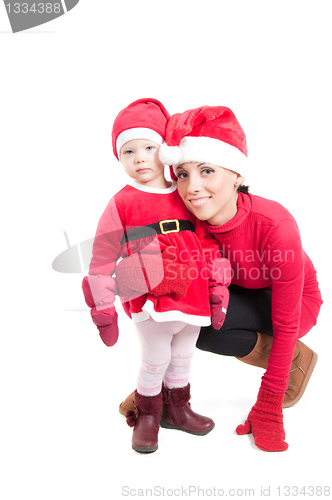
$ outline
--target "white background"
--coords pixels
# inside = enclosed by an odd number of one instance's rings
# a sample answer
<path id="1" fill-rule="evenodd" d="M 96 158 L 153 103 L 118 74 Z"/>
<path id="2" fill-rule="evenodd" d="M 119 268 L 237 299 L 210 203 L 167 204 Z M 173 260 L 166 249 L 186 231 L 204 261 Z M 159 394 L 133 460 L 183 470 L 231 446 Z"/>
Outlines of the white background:
<path id="1" fill-rule="evenodd" d="M 261 496 L 261 487 L 270 489 L 271 497 L 278 494 L 277 486 L 331 486 L 329 454 L 331 447 L 330 419 L 331 279 L 330 257 L 331 87 L 331 34 L 329 1 L 216 1 L 190 2 L 186 0 L 150 1 L 81 0 L 72 11 L 52 22 L 28 31 L 12 35 L 4 6 L 0 4 L 1 78 L 0 82 L 1 192 L 1 292 L 2 300 L 0 365 L 1 395 L 1 472 L 0 493 L 3 500 L 44 499 L 80 500 L 122 498 L 125 485 L 138 497 L 141 489 L 159 487 L 154 496 L 177 496 L 179 486 L 206 489 L 189 491 L 192 499 L 211 495 L 222 487 L 230 497 L 229 489 L 255 489 L 255 497 Z M 204 438 L 161 428 L 159 451 L 146 457 L 131 450 L 131 430 L 118 413 L 118 405 L 135 387 L 139 351 L 131 321 L 119 311 L 120 339 L 114 348 L 104 347 L 91 321 L 80 288 L 84 274 L 63 274 L 52 271 L 52 260 L 67 247 L 62 231 L 66 231 L 72 246 L 94 235 L 98 219 L 111 196 L 127 181 L 111 151 L 111 127 L 116 114 L 133 100 L 150 96 L 162 101 L 171 114 L 206 104 L 230 106 L 246 132 L 251 163 L 249 181 L 251 192 L 280 202 L 293 213 L 300 227 L 304 247 L 316 266 L 324 301 L 317 326 L 306 336 L 306 343 L 319 353 L 319 361 L 305 395 L 297 406 L 283 412 L 289 450 L 284 453 L 266 453 L 256 449 L 251 436 L 237 436 L 233 429 L 245 419 L 257 396 L 262 370 L 244 365 L 234 359 L 196 351 L 191 377 L 193 409 L 214 418 L 217 427 Z"/>

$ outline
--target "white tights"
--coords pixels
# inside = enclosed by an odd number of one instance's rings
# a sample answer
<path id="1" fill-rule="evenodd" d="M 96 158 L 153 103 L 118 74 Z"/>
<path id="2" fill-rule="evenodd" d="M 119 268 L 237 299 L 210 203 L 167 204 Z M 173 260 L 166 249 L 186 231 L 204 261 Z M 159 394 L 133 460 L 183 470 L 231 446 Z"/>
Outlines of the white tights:
<path id="1" fill-rule="evenodd" d="M 141 348 L 141 362 L 137 384 L 137 390 L 139 394 L 146 396 L 153 396 L 159 394 L 162 386 L 162 381 L 168 388 L 175 388 L 184 387 L 188 384 L 191 364 L 197 340 L 200 330 L 200 326 L 190 325 L 181 321 L 163 322 L 155 322 L 151 317 L 143 322 L 135 323 Z"/>

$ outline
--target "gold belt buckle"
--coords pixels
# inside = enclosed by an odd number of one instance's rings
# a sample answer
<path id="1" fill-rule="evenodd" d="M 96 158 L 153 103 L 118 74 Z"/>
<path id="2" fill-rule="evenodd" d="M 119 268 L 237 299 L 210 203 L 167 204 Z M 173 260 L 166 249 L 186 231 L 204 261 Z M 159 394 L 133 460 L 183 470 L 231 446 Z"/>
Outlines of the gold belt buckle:
<path id="1" fill-rule="evenodd" d="M 171 220 L 164 220 L 159 222 L 160 229 L 162 234 L 166 234 L 174 232 L 178 232 L 180 231 L 179 220 L 175 219 Z M 163 225 L 163 224 L 167 223 L 171 223 L 169 222 L 175 222 L 176 226 L 176 229 L 168 230 L 164 230 Z"/>

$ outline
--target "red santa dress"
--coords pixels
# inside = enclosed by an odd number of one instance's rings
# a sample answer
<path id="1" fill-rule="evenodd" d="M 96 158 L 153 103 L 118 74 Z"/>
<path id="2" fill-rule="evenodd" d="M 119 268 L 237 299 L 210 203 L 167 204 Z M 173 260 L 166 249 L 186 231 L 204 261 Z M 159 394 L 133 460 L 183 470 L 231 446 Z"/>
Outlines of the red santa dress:
<path id="1" fill-rule="evenodd" d="M 211 316 L 209 298 L 209 285 L 207 269 L 207 262 L 220 257 L 219 244 L 185 206 L 177 191 L 177 184 L 173 181 L 167 189 L 159 189 L 143 185 L 133 181 L 118 192 L 109 202 L 99 221 L 93 247 L 93 254 L 89 269 L 89 275 L 99 274 L 108 275 L 113 275 L 118 259 L 140 252 L 159 255 L 168 247 L 176 247 L 176 262 L 189 265 L 192 280 L 186 294 L 180 298 L 176 298 L 172 294 L 158 297 L 149 293 L 133 296 L 125 301 L 121 298 L 123 307 L 128 315 L 137 323 L 150 317 L 157 322 L 176 321 L 182 321 L 192 325 L 207 326 L 211 324 Z M 171 231 L 130 240 L 126 241 L 126 234 L 130 235 L 137 228 L 141 228 L 149 224 L 158 223 L 171 220 L 183 220 L 193 222 L 196 232 L 189 230 Z"/>

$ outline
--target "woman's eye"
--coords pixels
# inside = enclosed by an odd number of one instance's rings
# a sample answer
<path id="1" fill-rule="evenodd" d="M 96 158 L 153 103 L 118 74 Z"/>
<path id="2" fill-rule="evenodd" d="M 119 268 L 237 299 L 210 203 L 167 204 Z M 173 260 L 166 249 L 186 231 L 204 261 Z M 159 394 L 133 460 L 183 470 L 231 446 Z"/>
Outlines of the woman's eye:
<path id="1" fill-rule="evenodd" d="M 208 175 L 214 172 L 214 170 L 210 168 L 205 168 L 201 170 L 201 173 L 207 174 Z"/>
<path id="2" fill-rule="evenodd" d="M 184 172 L 182 172 L 177 175 L 178 179 L 182 179 L 186 178 L 186 175 L 188 175 Z"/>

